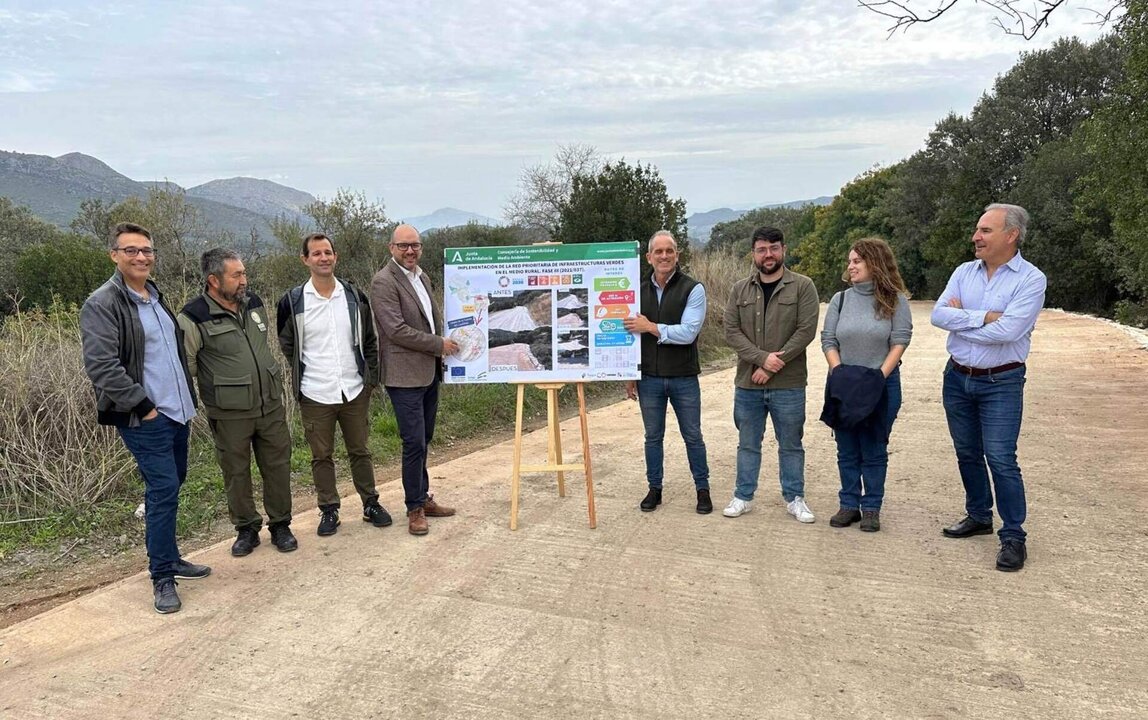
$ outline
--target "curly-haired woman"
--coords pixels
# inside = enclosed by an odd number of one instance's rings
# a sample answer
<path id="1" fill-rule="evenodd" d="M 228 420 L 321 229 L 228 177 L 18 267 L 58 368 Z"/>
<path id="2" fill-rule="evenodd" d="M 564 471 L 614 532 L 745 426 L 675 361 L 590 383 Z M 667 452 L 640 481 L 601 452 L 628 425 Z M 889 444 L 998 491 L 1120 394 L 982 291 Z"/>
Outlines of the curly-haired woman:
<path id="1" fill-rule="evenodd" d="M 884 395 L 885 404 L 873 412 L 870 421 L 849 429 L 836 429 L 835 434 L 841 483 L 840 510 L 829 520 L 832 527 L 846 527 L 860 520 L 860 530 L 874 532 L 880 530 L 880 515 L 888 464 L 887 445 L 892 426 L 901 405 L 901 391 L 899 369 L 901 358 L 911 339 L 912 325 L 909 297 L 891 249 L 883 239 L 866 238 L 856 241 L 851 247 L 843 280 L 851 283 L 851 287 L 834 295 L 829 304 L 821 336 L 822 348 L 832 373 L 843 364 L 879 370 L 885 377 Z"/>

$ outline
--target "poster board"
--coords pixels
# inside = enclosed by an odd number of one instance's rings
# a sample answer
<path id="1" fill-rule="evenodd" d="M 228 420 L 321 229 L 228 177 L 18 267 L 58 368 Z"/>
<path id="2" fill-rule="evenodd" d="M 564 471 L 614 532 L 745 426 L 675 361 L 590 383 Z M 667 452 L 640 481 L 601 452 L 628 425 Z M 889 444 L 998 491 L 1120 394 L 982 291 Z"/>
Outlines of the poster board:
<path id="1" fill-rule="evenodd" d="M 624 329 L 622 320 L 639 312 L 640 267 L 637 242 L 453 248 L 444 249 L 444 316 L 447 336 L 459 344 L 461 350 L 446 359 L 445 383 L 574 382 L 639 379 L 640 341 Z"/>

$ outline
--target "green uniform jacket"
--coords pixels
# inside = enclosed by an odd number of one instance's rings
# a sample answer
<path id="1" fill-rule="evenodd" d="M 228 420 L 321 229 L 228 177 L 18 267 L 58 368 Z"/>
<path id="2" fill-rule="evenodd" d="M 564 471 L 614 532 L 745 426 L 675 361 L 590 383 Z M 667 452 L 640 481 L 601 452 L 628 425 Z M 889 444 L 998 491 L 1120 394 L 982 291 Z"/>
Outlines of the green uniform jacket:
<path id="1" fill-rule="evenodd" d="M 737 282 L 731 290 L 723 320 L 726 341 L 739 357 L 734 385 L 748 389 L 785 389 L 807 386 L 806 348 L 816 337 L 819 312 L 819 298 L 813 281 L 808 277 L 785 269 L 780 282 L 770 299 L 763 316 L 763 295 L 757 270 L 748 278 Z M 753 384 L 751 377 L 756 367 L 763 367 L 770 352 L 782 351 L 785 366 L 764 385 Z"/>
<path id="2" fill-rule="evenodd" d="M 210 420 L 237 419 L 262 417 L 280 409 L 283 404 L 283 370 L 268 344 L 270 319 L 260 298 L 252 294 L 233 314 L 205 293 L 186 304 L 179 314 L 178 321 L 184 332 L 189 373 L 197 378 L 201 397 Z"/>

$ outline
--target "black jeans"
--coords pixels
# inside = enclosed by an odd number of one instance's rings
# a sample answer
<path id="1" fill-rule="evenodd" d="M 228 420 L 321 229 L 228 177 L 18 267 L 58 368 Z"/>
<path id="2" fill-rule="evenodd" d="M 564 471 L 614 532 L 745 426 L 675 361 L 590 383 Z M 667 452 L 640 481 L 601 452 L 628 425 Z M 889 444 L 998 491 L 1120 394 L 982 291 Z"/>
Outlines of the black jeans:
<path id="1" fill-rule="evenodd" d="M 429 478 L 426 467 L 428 447 L 433 437 L 437 412 L 440 381 L 436 378 L 430 385 L 416 388 L 392 387 L 387 385 L 386 390 L 393 406 L 402 443 L 402 478 L 405 494 L 405 503 L 408 512 L 422 507 L 427 501 L 429 490 Z"/>

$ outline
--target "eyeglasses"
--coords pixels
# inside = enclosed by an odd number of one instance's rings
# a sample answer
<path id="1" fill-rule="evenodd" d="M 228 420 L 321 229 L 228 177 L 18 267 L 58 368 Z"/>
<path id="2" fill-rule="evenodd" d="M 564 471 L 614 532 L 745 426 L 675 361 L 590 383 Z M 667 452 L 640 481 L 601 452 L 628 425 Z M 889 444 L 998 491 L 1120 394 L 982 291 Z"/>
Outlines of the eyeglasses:
<path id="1" fill-rule="evenodd" d="M 393 246 L 397 248 L 401 251 L 405 252 L 409 250 L 420 250 L 422 247 L 422 243 L 392 243 Z"/>
<path id="2" fill-rule="evenodd" d="M 138 255 L 141 255 L 146 258 L 152 258 L 156 253 L 155 249 L 150 247 L 139 247 L 129 246 L 127 247 L 119 247 L 113 248 L 113 251 L 121 252 L 130 258 L 134 258 Z"/>

